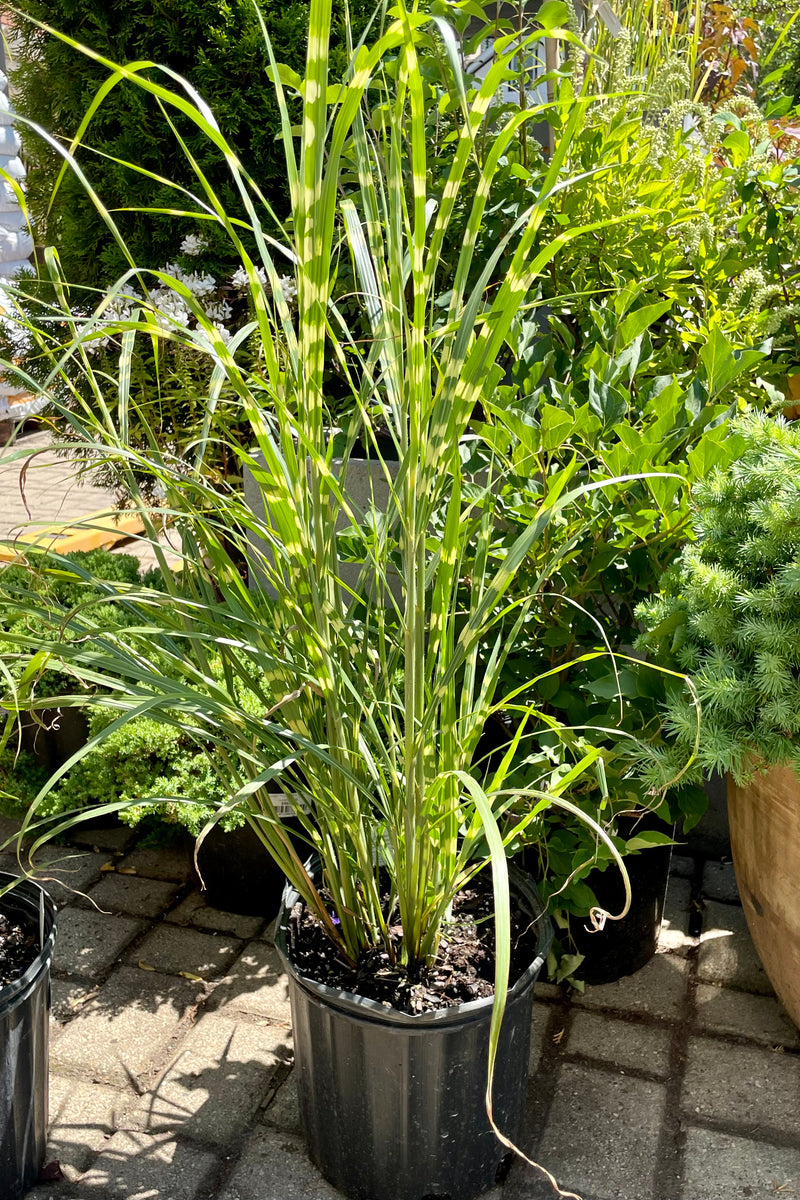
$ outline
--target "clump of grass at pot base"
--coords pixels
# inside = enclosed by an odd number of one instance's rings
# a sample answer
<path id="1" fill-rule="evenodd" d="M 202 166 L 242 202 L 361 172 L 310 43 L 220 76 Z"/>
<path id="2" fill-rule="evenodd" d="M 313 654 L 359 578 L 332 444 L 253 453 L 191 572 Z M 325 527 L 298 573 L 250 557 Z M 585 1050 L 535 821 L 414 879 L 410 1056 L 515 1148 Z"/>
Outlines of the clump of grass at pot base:
<path id="1" fill-rule="evenodd" d="M 298 901 L 289 917 L 288 949 L 299 973 L 331 987 L 367 997 L 402 1012 L 417 1013 L 455 1006 L 493 995 L 495 965 L 492 885 L 487 873 L 483 872 L 455 897 L 451 914 L 442 924 L 442 934 L 434 961 L 416 965 L 410 970 L 400 965 L 397 956 L 393 964 L 382 946 L 365 950 L 354 967 L 343 962 L 337 955 L 319 919 Z M 515 903 L 511 911 L 512 948 L 510 981 L 513 985 L 536 958 L 540 935 L 535 922 Z M 402 928 L 396 924 L 389 932 L 397 943 L 402 937 Z M 382 896 L 389 917 L 392 897 L 388 890 Z M 320 892 L 323 901 L 331 902 L 324 888 Z"/>

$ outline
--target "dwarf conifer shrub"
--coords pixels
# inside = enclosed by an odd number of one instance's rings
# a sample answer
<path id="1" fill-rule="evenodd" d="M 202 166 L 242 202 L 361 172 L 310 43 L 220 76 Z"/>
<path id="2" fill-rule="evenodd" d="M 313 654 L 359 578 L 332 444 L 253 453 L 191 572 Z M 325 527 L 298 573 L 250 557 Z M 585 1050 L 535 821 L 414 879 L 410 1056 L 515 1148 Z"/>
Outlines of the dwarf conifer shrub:
<path id="1" fill-rule="evenodd" d="M 752 412 L 734 421 L 734 434 L 741 442 L 741 456 L 726 470 L 716 469 L 693 489 L 695 541 L 687 546 L 666 578 L 662 596 L 639 606 L 638 613 L 648 629 L 640 644 L 688 674 L 694 682 L 702 708 L 699 765 L 710 771 L 730 772 L 737 782 L 745 782 L 755 768 L 798 763 L 800 655 L 800 429 L 781 418 Z M 697 729 L 695 707 L 682 688 L 674 690 L 667 700 L 666 729 L 673 744 L 663 752 L 661 765 L 668 770 L 693 746 Z"/>

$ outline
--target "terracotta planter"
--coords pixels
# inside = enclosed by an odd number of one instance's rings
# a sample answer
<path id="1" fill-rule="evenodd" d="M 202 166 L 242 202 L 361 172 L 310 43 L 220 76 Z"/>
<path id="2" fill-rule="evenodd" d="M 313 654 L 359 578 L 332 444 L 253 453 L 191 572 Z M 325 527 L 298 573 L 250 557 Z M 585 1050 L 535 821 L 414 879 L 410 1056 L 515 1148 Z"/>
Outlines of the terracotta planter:
<path id="1" fill-rule="evenodd" d="M 733 860 L 740 894 L 751 936 L 775 992 L 795 1023 L 800 1027 L 800 782 L 792 769 L 780 768 L 759 776 L 747 787 L 738 787 L 729 778 L 727 793 Z"/>

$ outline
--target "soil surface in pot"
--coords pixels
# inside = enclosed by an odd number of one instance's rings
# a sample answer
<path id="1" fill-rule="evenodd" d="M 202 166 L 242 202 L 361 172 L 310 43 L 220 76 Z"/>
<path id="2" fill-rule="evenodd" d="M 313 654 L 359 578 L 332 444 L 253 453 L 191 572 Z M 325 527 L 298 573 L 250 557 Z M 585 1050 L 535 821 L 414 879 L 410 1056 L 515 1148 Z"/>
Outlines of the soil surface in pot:
<path id="1" fill-rule="evenodd" d="M 0 989 L 14 982 L 21 977 L 38 955 L 38 947 L 33 930 L 26 930 L 14 919 L 7 917 L 0 909 Z"/>
<path id="2" fill-rule="evenodd" d="M 368 998 L 400 1011 L 414 1014 L 453 1006 L 493 995 L 495 960 L 494 945 L 493 894 L 491 877 L 478 877 L 455 898 L 452 921 L 444 925 L 437 959 L 429 966 L 424 966 L 413 977 L 404 966 L 392 962 L 383 946 L 364 951 L 354 969 L 340 958 L 318 918 L 299 900 L 290 913 L 287 943 L 290 958 L 299 973 L 319 983 Z M 512 940 L 510 987 L 536 959 L 538 943 L 537 927 L 528 914 L 512 905 L 511 924 Z M 396 923 L 390 929 L 393 945 L 399 950 L 402 939 L 402 927 Z M 330 902 L 330 896 L 324 888 L 320 893 L 323 901 Z"/>

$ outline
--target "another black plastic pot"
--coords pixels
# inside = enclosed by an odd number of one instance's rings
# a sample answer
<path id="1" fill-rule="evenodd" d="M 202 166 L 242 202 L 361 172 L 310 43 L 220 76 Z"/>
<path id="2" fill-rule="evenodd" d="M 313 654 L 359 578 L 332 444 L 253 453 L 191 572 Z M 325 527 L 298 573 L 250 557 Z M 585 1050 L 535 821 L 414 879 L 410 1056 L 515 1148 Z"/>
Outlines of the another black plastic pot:
<path id="1" fill-rule="evenodd" d="M 20 979 L 0 990 L 0 1197 L 4 1200 L 17 1200 L 36 1182 L 45 1154 L 48 1117 L 48 1064 L 50 997 L 50 970 L 56 931 L 56 910 L 52 901 L 38 885 L 26 879 L 0 900 L 4 912 L 34 932 L 41 946 L 36 958 Z M 0 888 L 12 881 L 12 876 L 0 872 Z"/>
<path id="2" fill-rule="evenodd" d="M 197 864 L 207 902 L 222 911 L 273 919 L 278 913 L 285 884 L 285 878 L 251 827 L 246 825 L 226 833 L 216 825 L 203 840 L 197 854 Z M 297 821 L 283 813 L 282 817 L 285 827 L 291 832 L 298 833 L 300 828 Z M 292 838 L 296 849 L 301 853 L 303 844 L 299 838 Z"/>
<path id="3" fill-rule="evenodd" d="M 52 773 L 65 763 L 86 743 L 88 735 L 88 721 L 83 709 L 66 707 L 62 709 L 44 709 L 38 715 L 42 723 L 34 722 L 30 716 L 23 716 L 21 724 L 21 739 L 23 748 L 33 755 L 38 765 Z"/>
<path id="4" fill-rule="evenodd" d="M 287 888 L 275 943 L 288 973 L 301 1118 L 311 1159 L 334 1186 L 355 1200 L 470 1200 L 493 1185 L 506 1151 L 490 1127 L 485 1108 L 491 1000 L 484 999 L 419 1015 L 406 1014 L 353 994 L 333 989 L 298 975 L 287 955 L 287 919 L 297 895 Z M 537 957 L 510 991 L 498 1051 L 493 1097 L 495 1122 L 505 1135 L 516 1141 L 521 1134 L 525 1109 L 534 984 L 549 949 L 551 930 L 534 887 L 526 880 L 515 880 L 516 898 L 539 923 Z"/>
<path id="5" fill-rule="evenodd" d="M 625 857 L 625 865 L 631 881 L 632 901 L 628 914 L 621 921 L 607 921 L 602 932 L 590 932 L 587 919 L 570 917 L 569 931 L 578 953 L 584 955 L 584 961 L 575 973 L 587 984 L 598 985 L 614 982 L 641 969 L 654 957 L 658 944 L 668 881 L 672 847 L 668 845 L 653 847 Z M 593 871 L 585 879 L 601 906 L 611 913 L 622 911 L 625 896 L 624 885 L 619 871 L 612 862 L 604 871 Z M 640 823 L 624 818 L 620 823 L 619 835 L 628 839 L 638 830 L 658 830 L 672 836 L 674 829 L 651 817 Z"/>

